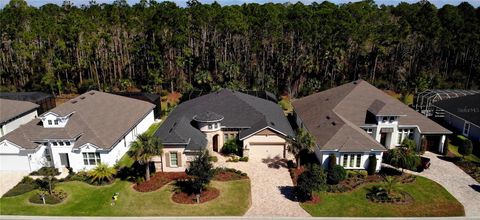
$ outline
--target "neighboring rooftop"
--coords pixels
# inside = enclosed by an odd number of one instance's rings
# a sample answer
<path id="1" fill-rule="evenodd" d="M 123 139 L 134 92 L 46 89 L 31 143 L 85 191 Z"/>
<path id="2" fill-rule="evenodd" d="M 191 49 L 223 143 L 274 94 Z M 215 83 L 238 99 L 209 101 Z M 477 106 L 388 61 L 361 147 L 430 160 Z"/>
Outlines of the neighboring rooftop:
<path id="1" fill-rule="evenodd" d="M 19 116 L 23 115 L 32 111 L 38 108 L 40 106 L 38 105 L 30 102 L 24 101 L 20 101 L 4 99 L 0 99 L 0 125 L 6 124 L 6 123 Z"/>
<path id="2" fill-rule="evenodd" d="M 414 104 L 415 110 L 427 116 L 435 116 L 435 110 L 432 104 L 438 101 L 461 97 L 476 94 L 480 94 L 480 90 L 473 90 L 451 89 L 431 89 L 423 91 L 417 94 L 416 95 Z"/>
<path id="3" fill-rule="evenodd" d="M 26 101 L 35 102 L 39 101 L 43 99 L 53 97 L 51 94 L 47 94 L 42 92 L 4 92 L 0 93 L 0 98 L 14 100 Z"/>
<path id="4" fill-rule="evenodd" d="M 153 104 L 147 102 L 121 96 L 95 91 L 89 91 L 43 114 L 55 113 L 62 117 L 71 114 L 68 122 L 64 128 L 44 128 L 40 119 L 36 119 L 22 126 L 16 130 L 2 137 L 0 141 L 5 139 L 22 147 L 33 149 L 39 145 L 36 142 L 41 142 L 45 140 L 66 139 L 76 139 L 75 147 L 79 147 L 87 143 L 90 143 L 102 149 L 110 149 L 115 145 L 154 108 Z"/>
<path id="5" fill-rule="evenodd" d="M 455 98 L 439 101 L 433 104 L 433 105 L 461 118 L 478 126 L 480 126 L 480 94 L 476 94 L 474 95 L 469 95 L 457 98 Z"/>
<path id="6" fill-rule="evenodd" d="M 422 115 L 363 80 L 358 80 L 321 92 L 292 101 L 295 112 L 299 115 L 308 131 L 315 137 L 317 143 L 321 149 L 343 149 L 344 151 L 355 150 L 384 150 L 386 149 L 360 128 L 360 127 L 370 123 L 367 117 L 367 112 L 374 114 L 400 116 L 399 120 L 399 124 L 404 125 L 418 125 L 420 129 L 421 133 L 439 133 L 446 134 L 451 132 Z"/>
<path id="7" fill-rule="evenodd" d="M 164 145 L 173 144 L 186 144 L 188 150 L 192 149 L 205 148 L 207 143 L 205 135 L 201 131 L 194 127 L 193 121 L 195 116 L 210 119 L 223 117 L 221 124 L 222 127 L 240 129 L 239 138 L 242 139 L 264 128 L 269 127 L 285 136 L 293 136 L 294 132 L 280 107 L 276 103 L 240 92 L 227 89 L 222 90 L 198 97 L 182 103 L 175 108 L 169 115 L 165 121 L 155 134 L 160 137 Z"/>

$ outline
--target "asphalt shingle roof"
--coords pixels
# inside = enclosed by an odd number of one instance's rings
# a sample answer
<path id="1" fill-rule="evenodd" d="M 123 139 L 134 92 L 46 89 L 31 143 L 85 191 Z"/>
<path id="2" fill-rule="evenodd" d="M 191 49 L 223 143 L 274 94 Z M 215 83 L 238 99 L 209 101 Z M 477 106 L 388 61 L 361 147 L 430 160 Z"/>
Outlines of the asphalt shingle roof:
<path id="1" fill-rule="evenodd" d="M 444 100 L 433 103 L 436 106 L 448 112 L 474 124 L 480 127 L 480 94 L 473 95 L 469 95 L 461 97 Z"/>
<path id="2" fill-rule="evenodd" d="M 31 111 L 39 107 L 39 105 L 30 102 L 24 101 L 20 101 L 4 99 L 0 99 L 0 125 L 7 123 L 7 122 L 16 117 Z"/>
<path id="3" fill-rule="evenodd" d="M 225 89 L 195 98 L 180 104 L 171 112 L 163 124 L 155 133 L 162 141 L 165 145 L 182 143 L 187 145 L 186 149 L 200 149 L 206 147 L 207 141 L 204 134 L 194 126 L 193 117 L 208 112 L 213 112 L 224 117 L 220 122 L 222 127 L 242 129 L 239 134 L 239 138 L 241 139 L 255 133 L 264 128 L 269 127 L 281 133 L 286 136 L 293 136 L 294 134 L 292 129 L 282 110 L 277 104 L 270 101 L 239 92 Z"/>
<path id="4" fill-rule="evenodd" d="M 329 150 L 338 149 L 344 151 L 356 151 L 385 150 L 385 148 L 359 127 L 368 124 L 367 112 L 382 115 L 400 115 L 399 125 L 418 125 L 422 133 L 430 133 L 449 134 L 451 132 L 422 115 L 363 80 L 358 80 L 321 92 L 292 101 L 296 113 L 302 120 L 306 128 L 315 138 L 316 142 L 320 149 Z"/>
<path id="5" fill-rule="evenodd" d="M 90 91 L 79 96 L 43 114 L 44 115 L 50 112 L 63 116 L 71 114 L 65 128 L 44 128 L 40 119 L 36 119 L 24 125 L 12 132 L 0 138 L 0 141 L 7 140 L 27 149 L 34 149 L 39 145 L 34 142 L 40 142 L 49 139 L 76 139 L 74 147 L 79 147 L 87 143 L 90 143 L 102 149 L 110 149 L 113 147 L 154 108 L 153 104 L 147 102 L 112 94 L 95 91 Z"/>

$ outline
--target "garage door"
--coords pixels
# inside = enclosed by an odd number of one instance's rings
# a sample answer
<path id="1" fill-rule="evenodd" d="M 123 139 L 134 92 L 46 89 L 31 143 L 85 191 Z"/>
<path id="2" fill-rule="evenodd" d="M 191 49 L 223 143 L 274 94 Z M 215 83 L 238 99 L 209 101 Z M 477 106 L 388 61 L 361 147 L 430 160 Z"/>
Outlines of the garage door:
<path id="1" fill-rule="evenodd" d="M 249 157 L 253 159 L 258 159 L 277 158 L 283 158 L 284 156 L 284 145 L 282 144 L 251 144 L 250 147 L 249 153 Z"/>
<path id="2" fill-rule="evenodd" d="M 0 170 L 3 171 L 28 171 L 30 170 L 29 165 L 28 158 L 27 156 L 11 155 L 0 155 Z"/>

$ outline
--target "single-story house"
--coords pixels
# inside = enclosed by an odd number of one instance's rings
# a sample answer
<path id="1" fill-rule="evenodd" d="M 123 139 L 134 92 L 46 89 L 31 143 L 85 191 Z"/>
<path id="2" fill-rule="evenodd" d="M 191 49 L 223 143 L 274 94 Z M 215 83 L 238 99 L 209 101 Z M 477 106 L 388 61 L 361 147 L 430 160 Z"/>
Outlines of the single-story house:
<path id="1" fill-rule="evenodd" d="M 469 95 L 457 98 L 439 101 L 433 104 L 437 108 L 442 109 L 444 114 L 443 121 L 445 122 L 446 126 L 451 128 L 460 134 L 465 136 L 474 141 L 480 141 L 480 94 L 476 94 L 474 95 Z"/>
<path id="2" fill-rule="evenodd" d="M 0 170 L 10 170 L 33 171 L 45 166 L 52 166 L 60 169 L 70 167 L 75 171 L 91 169 L 101 162 L 112 166 L 128 151 L 131 142 L 135 140 L 137 135 L 145 132 L 154 121 L 153 111 L 154 105 L 147 102 L 97 91 L 89 91 L 50 110 L 12 132 L 0 138 Z"/>
<path id="3" fill-rule="evenodd" d="M 157 94 L 152 93 L 138 92 L 114 92 L 111 94 L 119 95 L 127 97 L 145 101 L 149 102 L 155 105 L 154 112 L 154 117 L 157 118 L 161 118 L 162 111 L 161 106 L 161 96 Z"/>
<path id="4" fill-rule="evenodd" d="M 26 101 L 34 103 L 39 105 L 39 108 L 37 110 L 38 114 L 41 114 L 55 107 L 56 107 L 55 97 L 51 94 L 49 94 L 42 92 L 1 92 L 0 94 L 0 98 L 5 99 L 21 101 Z"/>
<path id="5" fill-rule="evenodd" d="M 0 99 L 0 137 L 1 137 L 11 132 L 19 127 L 24 124 L 36 118 L 37 116 L 37 110 L 39 105 L 30 102 L 24 101 L 20 101 L 4 99 Z"/>
<path id="6" fill-rule="evenodd" d="M 254 160 L 279 157 L 287 157 L 288 138 L 294 137 L 294 132 L 279 105 L 270 101 L 240 92 L 227 89 L 222 90 L 195 98 L 182 103 L 173 110 L 155 134 L 161 139 L 164 146 L 164 152 L 162 158 L 158 157 L 154 159 L 157 170 L 170 171 L 184 171 L 192 160 L 203 150 L 220 152 L 225 142 L 230 139 L 236 140 L 241 147 L 243 155 Z"/>
<path id="7" fill-rule="evenodd" d="M 321 163 L 324 164 L 331 153 L 336 156 L 338 164 L 348 169 L 365 169 L 368 165 L 368 159 L 369 155 L 375 155 L 378 161 L 377 168 L 379 171 L 383 152 L 400 145 L 405 138 L 412 138 L 419 147 L 423 138 L 427 150 L 439 152 L 443 152 L 446 136 L 451 132 L 387 94 L 362 80 L 358 80 L 328 90 L 310 95 L 293 101 L 295 119 L 298 126 L 307 130 L 315 139 L 317 146 L 315 153 Z"/>

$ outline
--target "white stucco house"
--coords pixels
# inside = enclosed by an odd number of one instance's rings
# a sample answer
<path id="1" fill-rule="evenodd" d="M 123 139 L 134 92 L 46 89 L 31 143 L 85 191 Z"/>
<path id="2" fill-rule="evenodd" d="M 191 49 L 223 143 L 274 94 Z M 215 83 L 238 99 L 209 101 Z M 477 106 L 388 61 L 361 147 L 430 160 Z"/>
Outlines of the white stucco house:
<path id="1" fill-rule="evenodd" d="M 185 171 L 191 161 L 203 150 L 208 150 L 212 152 L 221 152 L 224 143 L 230 139 L 237 141 L 241 147 L 243 155 L 251 160 L 258 160 L 272 158 L 288 158 L 288 138 L 294 137 L 294 132 L 280 107 L 277 103 L 240 92 L 226 89 L 198 97 L 182 103 L 173 110 L 155 134 L 161 139 L 164 146 L 162 157 L 154 158 L 156 170 L 168 172 L 179 171 Z"/>
<path id="2" fill-rule="evenodd" d="M 363 80 L 358 80 L 328 90 L 310 95 L 293 101 L 294 115 L 298 126 L 307 130 L 315 139 L 317 145 L 315 153 L 320 163 L 327 164 L 327 158 L 332 154 L 336 156 L 336 163 L 343 166 L 347 169 L 366 169 L 368 165 L 368 159 L 370 155 L 375 155 L 377 159 L 377 170 L 379 170 L 383 153 L 389 149 L 400 146 L 405 138 L 414 139 L 418 147 L 425 143 L 426 150 L 443 153 L 446 135 L 453 133 L 446 129 L 392 97 Z"/>
<path id="3" fill-rule="evenodd" d="M 4 99 L 0 99 L 0 137 L 1 137 L 11 132 L 16 129 L 22 125 L 27 123 L 37 117 L 37 110 L 39 105 L 30 102 L 24 101 L 20 101 Z"/>
<path id="4" fill-rule="evenodd" d="M 34 171 L 44 166 L 52 166 L 58 168 L 64 168 L 69 167 L 76 171 L 91 169 L 101 162 L 112 166 L 128 151 L 131 142 L 135 140 L 137 135 L 143 133 L 154 121 L 153 111 L 154 105 L 144 101 L 96 91 L 90 91 L 44 113 L 37 118 L 22 126 L 10 133 L 0 138 L 0 170 Z"/>

